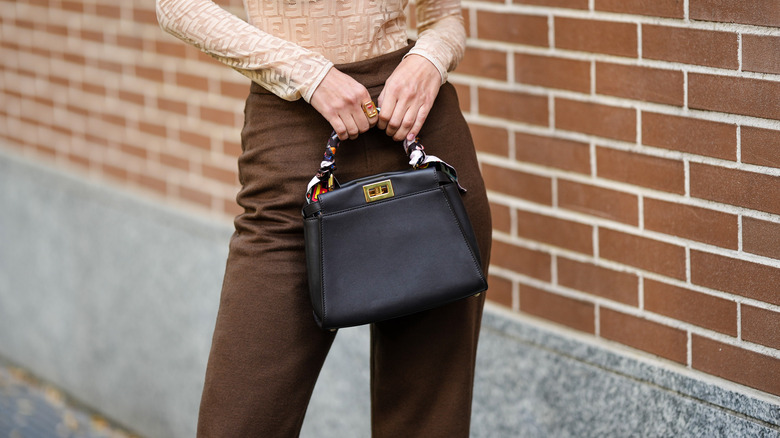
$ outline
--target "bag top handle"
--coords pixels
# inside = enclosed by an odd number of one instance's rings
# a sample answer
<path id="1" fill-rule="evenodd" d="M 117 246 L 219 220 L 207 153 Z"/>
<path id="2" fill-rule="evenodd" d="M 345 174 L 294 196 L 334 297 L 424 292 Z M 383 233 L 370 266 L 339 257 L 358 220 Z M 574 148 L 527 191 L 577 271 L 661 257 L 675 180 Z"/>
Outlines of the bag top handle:
<path id="1" fill-rule="evenodd" d="M 307 203 L 311 203 L 317 201 L 318 195 L 337 189 L 339 186 L 334 174 L 336 169 L 335 162 L 335 154 L 341 142 L 334 129 L 326 144 L 324 156 L 319 169 L 307 186 L 306 197 Z M 407 139 L 403 140 L 403 146 L 406 153 L 410 160 L 409 164 L 414 169 L 421 169 L 426 168 L 432 165 L 447 174 L 458 186 L 463 193 L 467 191 L 457 182 L 457 174 L 454 168 L 435 156 L 425 154 L 424 147 L 416 137 L 412 142 Z"/>

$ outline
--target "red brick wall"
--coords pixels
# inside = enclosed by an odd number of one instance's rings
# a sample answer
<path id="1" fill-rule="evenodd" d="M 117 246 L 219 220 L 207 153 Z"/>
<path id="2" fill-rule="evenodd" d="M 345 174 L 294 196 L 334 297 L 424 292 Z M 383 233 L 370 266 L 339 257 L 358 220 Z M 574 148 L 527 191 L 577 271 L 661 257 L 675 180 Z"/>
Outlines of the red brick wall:
<path id="1" fill-rule="evenodd" d="M 687 367 L 780 396 L 780 235 L 780 4 L 775 0 L 486 0 L 463 2 L 470 42 L 465 60 L 451 79 L 460 92 L 462 106 L 475 135 L 492 204 L 495 226 L 490 299 L 508 308 L 650 353 L 675 366 Z M 240 126 L 248 80 L 161 32 L 155 21 L 153 0 L 0 0 L 1 91 L 0 144 L 10 151 L 101 181 L 222 218 L 233 216 Z M 240 0 L 219 2 L 241 15 Z"/>

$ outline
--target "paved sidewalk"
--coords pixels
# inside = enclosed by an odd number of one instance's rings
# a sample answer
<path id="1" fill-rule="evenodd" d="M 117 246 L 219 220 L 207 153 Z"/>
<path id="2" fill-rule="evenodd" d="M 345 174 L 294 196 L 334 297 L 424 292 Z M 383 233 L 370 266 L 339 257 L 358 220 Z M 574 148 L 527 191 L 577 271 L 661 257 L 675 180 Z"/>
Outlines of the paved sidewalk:
<path id="1" fill-rule="evenodd" d="M 106 420 L 82 407 L 77 406 L 69 400 L 58 390 L 33 378 L 21 369 L 0 362 L 0 438 L 139 438 L 109 424 Z"/>

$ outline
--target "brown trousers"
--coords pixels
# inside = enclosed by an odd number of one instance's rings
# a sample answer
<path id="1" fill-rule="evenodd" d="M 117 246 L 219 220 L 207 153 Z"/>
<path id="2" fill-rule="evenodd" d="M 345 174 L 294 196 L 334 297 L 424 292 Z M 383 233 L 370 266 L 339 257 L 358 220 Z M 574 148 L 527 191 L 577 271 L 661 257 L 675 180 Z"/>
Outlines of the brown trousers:
<path id="1" fill-rule="evenodd" d="M 242 188 L 237 201 L 246 211 L 236 218 L 201 403 L 198 430 L 198 437 L 298 437 L 313 387 L 335 335 L 315 325 L 307 291 L 301 209 L 307 184 L 317 169 L 332 127 L 305 101 L 286 102 L 253 83 L 246 105 L 239 173 Z M 375 324 L 371 328 L 371 375 L 372 429 L 374 437 L 468 437 L 469 431 L 475 358 L 484 294 L 415 315 Z M 454 88 L 445 83 L 419 136 L 427 151 L 454 165 L 467 192 L 463 199 L 476 232 L 483 264 L 487 269 L 491 239 L 491 224 L 488 203 L 468 127 L 461 114 Z M 375 128 L 354 141 L 343 141 L 337 155 L 338 179 L 347 181 L 379 172 L 409 168 L 403 147 Z M 375 100 L 383 85 L 409 48 L 372 59 L 336 67 L 366 86 Z"/>

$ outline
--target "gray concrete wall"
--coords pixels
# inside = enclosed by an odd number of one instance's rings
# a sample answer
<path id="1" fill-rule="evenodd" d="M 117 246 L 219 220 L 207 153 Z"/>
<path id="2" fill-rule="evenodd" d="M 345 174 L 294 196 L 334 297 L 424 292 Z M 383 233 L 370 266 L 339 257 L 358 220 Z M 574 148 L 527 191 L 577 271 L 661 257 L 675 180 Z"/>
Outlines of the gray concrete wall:
<path id="1" fill-rule="evenodd" d="M 192 437 L 231 227 L 139 198 L 115 187 L 106 187 L 18 159 L 0 149 L 0 355 L 62 388 L 76 398 L 147 437 Z M 479 350 L 472 437 L 780 436 L 780 399 L 658 361 L 619 346 L 598 342 L 586 336 L 487 307 Z M 368 366 L 368 329 L 342 329 L 320 377 L 304 426 L 303 437 L 369 437 Z"/>

